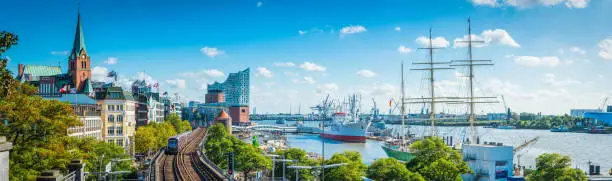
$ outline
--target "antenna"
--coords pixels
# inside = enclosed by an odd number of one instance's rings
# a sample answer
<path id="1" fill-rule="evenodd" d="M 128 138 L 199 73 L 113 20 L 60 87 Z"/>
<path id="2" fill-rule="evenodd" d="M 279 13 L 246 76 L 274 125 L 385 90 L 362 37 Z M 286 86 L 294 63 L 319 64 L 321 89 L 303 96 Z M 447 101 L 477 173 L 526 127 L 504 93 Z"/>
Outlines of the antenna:
<path id="1" fill-rule="evenodd" d="M 424 97 L 420 98 L 409 98 L 416 101 L 409 102 L 415 104 L 430 103 L 430 114 L 429 118 L 431 122 L 431 136 L 436 136 L 437 132 L 435 125 L 436 120 L 435 119 L 435 103 L 452 102 L 457 102 L 450 100 L 436 100 L 439 99 L 447 99 L 445 98 L 436 98 L 435 93 L 435 88 L 434 84 L 435 80 L 435 76 L 434 71 L 437 70 L 448 70 L 453 68 L 447 67 L 443 67 L 440 65 L 449 65 L 451 62 L 444 62 L 434 61 L 433 57 L 434 49 L 440 49 L 444 47 L 433 47 L 432 38 L 431 27 L 429 30 L 429 43 L 428 47 L 418 48 L 420 50 L 427 50 L 429 54 L 429 60 L 425 62 L 413 62 L 412 65 L 427 65 L 426 68 L 421 68 L 409 69 L 412 70 L 420 70 L 429 72 L 429 78 L 430 86 L 429 84 L 430 92 L 430 97 L 428 98 Z"/>
<path id="2" fill-rule="evenodd" d="M 456 42 L 467 43 L 468 45 L 468 59 L 464 60 L 452 60 L 450 66 L 455 67 L 468 67 L 468 76 L 462 76 L 464 77 L 468 77 L 469 94 L 467 98 L 468 100 L 464 103 L 468 103 L 469 107 L 469 115 L 468 119 L 470 123 L 470 129 L 471 133 L 470 138 L 470 142 L 473 143 L 477 138 L 477 130 L 474 124 L 475 118 L 474 107 L 475 103 L 497 103 L 497 101 L 475 101 L 475 99 L 493 99 L 497 97 L 474 97 L 474 80 L 473 82 L 474 75 L 474 66 L 492 66 L 491 60 L 474 60 L 472 53 L 472 47 L 473 43 L 485 43 L 484 41 L 480 41 L 472 40 L 471 27 L 471 21 L 468 16 L 468 36 L 467 41 L 458 41 Z"/>

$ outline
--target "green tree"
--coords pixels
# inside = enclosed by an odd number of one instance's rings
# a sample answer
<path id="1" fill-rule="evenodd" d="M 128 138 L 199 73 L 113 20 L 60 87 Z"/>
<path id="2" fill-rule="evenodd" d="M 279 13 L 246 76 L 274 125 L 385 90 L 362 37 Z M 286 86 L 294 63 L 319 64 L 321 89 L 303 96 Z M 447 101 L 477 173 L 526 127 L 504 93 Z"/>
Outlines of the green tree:
<path id="1" fill-rule="evenodd" d="M 148 126 L 151 126 L 154 130 L 154 132 L 156 136 L 156 148 L 158 149 L 167 146 L 167 142 L 169 138 L 178 134 L 175 129 L 173 125 L 169 122 L 166 122 L 162 123 L 152 123 Z"/>
<path id="2" fill-rule="evenodd" d="M 330 159 L 325 161 L 326 165 L 336 164 L 343 163 L 347 163 L 347 165 L 331 168 L 325 169 L 325 180 L 353 181 L 362 180 L 362 177 L 366 175 L 367 166 L 362 160 L 360 152 L 350 151 L 346 151 L 342 153 L 337 153 L 333 155 Z"/>
<path id="3" fill-rule="evenodd" d="M 286 159 L 293 160 L 297 160 L 299 165 L 303 165 L 312 166 L 319 165 L 317 164 L 321 163 L 314 159 L 310 159 L 307 154 L 307 152 L 301 149 L 297 148 L 292 148 L 285 150 L 280 150 L 274 153 L 277 155 L 284 155 Z M 312 174 L 311 170 L 303 169 L 299 169 L 298 172 L 299 180 L 314 180 L 315 176 Z M 286 175 L 287 179 L 291 180 L 295 180 L 295 170 L 286 169 Z M 282 173 L 282 163 L 276 164 L 274 169 L 276 174 Z M 286 167 L 287 166 L 295 165 L 295 162 L 290 162 L 286 163 Z"/>
<path id="4" fill-rule="evenodd" d="M 417 141 L 410 146 L 410 149 L 415 156 L 415 158 L 406 163 L 408 169 L 413 172 L 417 172 L 427 180 L 442 181 L 461 181 L 461 174 L 472 173 L 467 164 L 467 163 L 462 160 L 462 156 L 457 151 L 447 147 L 441 139 L 437 137 L 430 137 L 423 140 Z"/>
<path id="5" fill-rule="evenodd" d="M 263 155 L 263 151 L 258 148 L 256 148 L 249 144 L 244 143 L 240 144 L 235 143 L 234 148 L 236 152 L 235 159 L 235 167 L 236 171 L 241 171 L 244 175 L 244 180 L 247 181 L 248 175 L 255 171 L 258 171 L 264 169 L 270 169 L 272 164 L 271 159 Z M 242 140 L 237 140 L 240 141 Z"/>
<path id="6" fill-rule="evenodd" d="M 415 181 L 423 181 L 425 180 L 420 174 L 409 171 L 406 166 L 395 159 L 391 158 L 382 158 L 375 161 L 369 166 L 367 174 L 368 178 L 375 180 L 382 181 L 408 181 L 406 180 Z"/>
<path id="7" fill-rule="evenodd" d="M 232 141 L 229 137 L 230 137 L 224 125 L 219 123 L 210 127 L 209 127 L 208 131 L 207 140 L 205 144 L 205 148 L 207 157 L 214 163 L 221 168 L 227 168 L 227 159 L 226 154 L 229 152 L 233 152 L 234 143 Z"/>
<path id="8" fill-rule="evenodd" d="M 144 126 L 137 129 L 135 135 L 135 146 L 136 152 L 143 153 L 148 153 L 153 150 L 157 148 L 157 141 L 155 131 L 152 127 L 148 126 Z"/>
<path id="9" fill-rule="evenodd" d="M 565 156 L 555 153 L 551 154 L 545 153 L 546 154 L 539 155 L 536 159 L 536 168 L 531 174 L 527 175 L 526 179 L 535 181 L 560 180 L 566 181 L 575 180 L 586 181 L 587 179 L 586 175 L 579 169 L 570 168 L 571 160 L 569 156 Z"/>
<path id="10" fill-rule="evenodd" d="M 257 148 L 259 148 L 260 145 L 259 144 L 258 139 L 256 135 L 255 134 L 252 138 L 252 145 Z"/>

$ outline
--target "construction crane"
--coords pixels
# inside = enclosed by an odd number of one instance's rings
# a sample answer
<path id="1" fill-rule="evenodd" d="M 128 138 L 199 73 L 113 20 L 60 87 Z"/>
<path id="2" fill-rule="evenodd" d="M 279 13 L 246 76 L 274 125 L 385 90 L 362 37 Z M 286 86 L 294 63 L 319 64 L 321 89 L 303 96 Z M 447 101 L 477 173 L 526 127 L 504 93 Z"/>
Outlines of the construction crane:
<path id="1" fill-rule="evenodd" d="M 603 101 L 600 107 L 600 109 L 603 113 L 604 112 L 607 110 L 605 108 L 609 97 L 607 96 L 606 96 Z"/>
<path id="2" fill-rule="evenodd" d="M 506 118 L 505 118 L 508 123 L 511 119 L 512 114 L 510 109 L 503 95 L 501 95 L 501 97 L 506 113 Z"/>

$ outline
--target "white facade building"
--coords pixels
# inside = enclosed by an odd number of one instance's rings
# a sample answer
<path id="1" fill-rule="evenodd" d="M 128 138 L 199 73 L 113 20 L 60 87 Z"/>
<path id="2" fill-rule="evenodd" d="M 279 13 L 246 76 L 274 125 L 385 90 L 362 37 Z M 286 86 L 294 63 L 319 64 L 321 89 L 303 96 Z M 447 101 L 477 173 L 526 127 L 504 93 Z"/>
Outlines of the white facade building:
<path id="1" fill-rule="evenodd" d="M 486 181 L 505 181 L 512 176 L 513 164 L 513 146 L 506 146 L 493 142 L 489 143 L 485 142 L 485 144 L 469 144 L 463 145 L 463 158 L 467 161 L 468 165 L 474 172 L 474 174 L 466 174 L 462 175 L 463 180 Z"/>
<path id="2" fill-rule="evenodd" d="M 164 107 L 163 103 L 159 102 L 157 98 L 157 101 L 154 96 L 150 96 L 148 102 L 148 113 L 149 123 L 153 122 L 158 123 L 163 123 L 164 121 Z"/>

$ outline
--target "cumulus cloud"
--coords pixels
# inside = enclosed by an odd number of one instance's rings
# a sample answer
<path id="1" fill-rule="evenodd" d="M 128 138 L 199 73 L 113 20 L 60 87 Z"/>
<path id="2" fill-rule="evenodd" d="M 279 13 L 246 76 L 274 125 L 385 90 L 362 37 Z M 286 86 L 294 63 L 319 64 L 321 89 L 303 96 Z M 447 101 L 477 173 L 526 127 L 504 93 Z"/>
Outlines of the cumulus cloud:
<path id="1" fill-rule="evenodd" d="M 469 0 L 475 5 L 481 6 L 500 7 L 505 6 L 521 8 L 528 8 L 538 6 L 544 6 L 548 7 L 553 6 L 564 4 L 567 8 L 586 8 L 590 0 Z"/>
<path id="2" fill-rule="evenodd" d="M 307 33 L 306 31 L 298 30 L 299 35 L 303 35 Z"/>
<path id="3" fill-rule="evenodd" d="M 555 74 L 550 73 L 546 73 L 542 82 L 553 86 L 559 86 L 574 85 L 581 84 L 581 82 L 579 81 L 568 78 L 563 80 L 558 80 Z"/>
<path id="4" fill-rule="evenodd" d="M 218 48 L 205 46 L 199 50 L 205 55 L 211 58 L 213 58 L 219 55 L 225 54 L 225 52 L 219 49 Z"/>
<path id="5" fill-rule="evenodd" d="M 326 67 L 321 66 L 311 62 L 304 62 L 304 63 L 300 65 L 300 69 L 301 68 L 308 71 L 324 72 L 326 71 Z"/>
<path id="6" fill-rule="evenodd" d="M 484 43 L 473 43 L 472 45 L 475 47 L 484 47 L 490 45 L 496 44 L 505 45 L 512 47 L 520 47 L 520 46 L 510 35 L 506 30 L 500 29 L 496 29 L 494 30 L 486 30 L 482 32 L 480 36 L 476 35 L 471 35 L 471 39 L 474 41 L 484 41 Z M 468 41 L 468 36 L 466 35 L 460 38 L 456 38 L 454 41 L 454 47 L 465 47 L 469 44 L 468 43 L 464 41 Z"/>
<path id="7" fill-rule="evenodd" d="M 376 76 L 376 73 L 370 70 L 364 69 L 363 70 L 359 70 L 357 73 L 358 76 L 364 77 L 368 78 Z"/>
<path id="8" fill-rule="evenodd" d="M 256 76 L 262 76 L 266 78 L 271 78 L 273 77 L 273 73 L 266 68 L 264 67 L 258 67 L 257 70 Z"/>
<path id="9" fill-rule="evenodd" d="M 401 27 L 395 27 L 394 29 L 397 31 L 401 31 Z"/>
<path id="10" fill-rule="evenodd" d="M 599 51 L 598 55 L 602 58 L 608 60 L 612 60 L 612 37 L 610 37 L 600 41 L 598 44 Z"/>
<path id="11" fill-rule="evenodd" d="M 360 88 L 358 88 L 360 94 L 372 96 L 373 97 L 378 96 L 393 97 L 401 94 L 398 87 L 388 83 L 384 83 L 382 84 L 376 83 L 376 84 L 364 86 Z"/>
<path id="12" fill-rule="evenodd" d="M 295 63 L 291 62 L 276 62 L 275 61 L 274 66 L 281 67 L 294 67 L 295 65 Z"/>
<path id="13" fill-rule="evenodd" d="M 570 47 L 569 51 L 570 49 L 570 53 L 571 52 L 577 53 L 582 55 L 586 54 L 586 51 L 582 49 L 579 47 L 573 46 L 575 47 Z"/>
<path id="14" fill-rule="evenodd" d="M 59 55 L 64 56 L 68 55 L 69 51 L 51 51 L 51 54 L 54 55 Z"/>
<path id="15" fill-rule="evenodd" d="M 257 7 L 260 7 L 264 4 L 260 1 L 258 2 L 257 3 Z"/>
<path id="16" fill-rule="evenodd" d="M 531 56 L 514 56 L 514 62 L 518 64 L 523 66 L 534 67 L 542 67 L 544 66 L 549 67 L 553 67 L 558 66 L 561 62 L 558 57 L 554 56 L 545 56 L 541 57 Z"/>
<path id="17" fill-rule="evenodd" d="M 431 41 L 432 47 L 436 48 L 444 48 L 449 46 L 451 44 L 443 37 L 439 37 L 441 36 L 431 39 Z M 416 42 L 420 45 L 424 47 L 429 47 L 430 45 L 430 39 L 424 36 L 421 36 L 416 39 Z"/>
<path id="18" fill-rule="evenodd" d="M 97 66 L 93 68 L 91 72 L 92 74 L 92 79 L 96 81 L 100 81 L 105 82 L 108 80 L 107 76 L 109 71 L 108 70 L 106 67 Z"/>
<path id="19" fill-rule="evenodd" d="M 173 80 L 166 80 L 166 83 L 172 87 L 179 89 L 185 89 L 186 87 L 186 81 L 183 79 L 175 79 Z"/>
<path id="20" fill-rule="evenodd" d="M 292 79 L 292 82 L 298 84 L 313 84 L 317 82 L 311 77 L 307 76 L 306 76 L 301 79 Z"/>
<path id="21" fill-rule="evenodd" d="M 107 60 L 104 61 L 104 63 L 111 65 L 116 64 L 118 62 L 118 58 L 114 57 L 108 57 Z"/>
<path id="22" fill-rule="evenodd" d="M 471 0 L 472 3 L 476 5 L 484 5 L 494 7 L 497 5 L 497 0 Z"/>
<path id="23" fill-rule="evenodd" d="M 294 72 L 289 71 L 285 71 L 284 74 L 288 76 L 297 76 L 300 75 Z"/>
<path id="24" fill-rule="evenodd" d="M 405 47 L 404 45 L 400 45 L 397 50 L 398 52 L 404 54 L 412 52 L 412 49 L 410 48 Z"/>
<path id="25" fill-rule="evenodd" d="M 333 94 L 339 90 L 339 86 L 337 84 L 333 83 L 328 83 L 324 84 L 317 86 L 316 93 L 321 94 Z"/>
<path id="26" fill-rule="evenodd" d="M 365 32 L 367 31 L 365 27 L 360 25 L 350 25 L 352 26 L 343 27 L 340 31 L 340 33 L 341 35 L 356 34 L 360 33 Z"/>
<path id="27" fill-rule="evenodd" d="M 197 72 L 185 72 L 181 74 L 181 76 L 186 77 L 196 78 L 207 77 L 222 77 L 226 75 L 221 71 L 216 69 L 207 69 Z"/>

